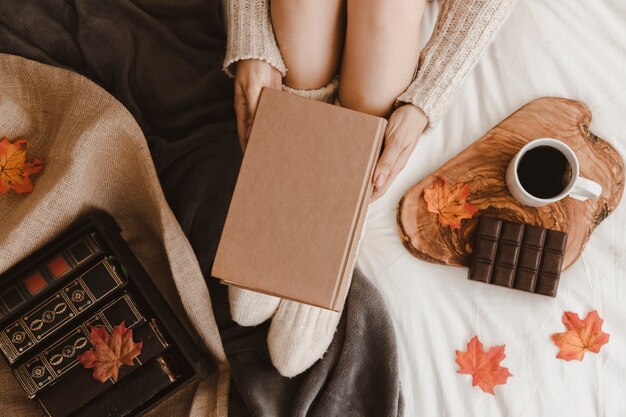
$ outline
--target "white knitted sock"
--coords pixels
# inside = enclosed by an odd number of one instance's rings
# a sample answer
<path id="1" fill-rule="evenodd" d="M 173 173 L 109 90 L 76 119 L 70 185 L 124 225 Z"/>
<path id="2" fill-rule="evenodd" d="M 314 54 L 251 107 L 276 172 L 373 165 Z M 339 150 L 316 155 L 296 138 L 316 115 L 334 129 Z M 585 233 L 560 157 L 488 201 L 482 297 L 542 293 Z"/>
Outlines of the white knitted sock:
<path id="1" fill-rule="evenodd" d="M 285 85 L 282 86 L 282 90 L 289 93 L 294 94 L 298 96 L 307 98 L 312 99 L 318 101 L 329 103 L 334 103 L 336 98 L 339 84 L 338 77 L 336 77 L 325 86 L 318 89 L 305 90 L 301 89 L 295 89 Z"/>
<path id="2" fill-rule="evenodd" d="M 232 286 L 229 286 L 228 291 L 229 303 L 232 319 L 241 326 L 255 326 L 262 323 L 272 317 L 279 305 L 281 299 L 280 298 Z"/>
<path id="3" fill-rule="evenodd" d="M 324 355 L 333 339 L 341 314 L 336 312 L 291 301 L 282 300 L 276 313 L 273 318 L 268 335 L 268 346 L 271 359 L 273 364 L 280 374 L 287 377 L 293 377 L 305 371 Z M 356 252 L 359 252 L 366 227 L 367 221 L 366 215 L 357 244 Z M 356 264 L 356 255 L 350 270 L 353 271 Z"/>
<path id="4" fill-rule="evenodd" d="M 243 326 L 255 326 L 269 319 L 274 313 L 278 307 L 280 300 L 279 298 L 235 287 L 229 287 L 229 302 L 232 319 L 239 324 Z M 299 90 L 283 85 L 283 90 L 292 94 L 319 101 L 331 103 L 335 100 L 338 89 L 338 78 L 334 78 L 331 82 L 322 88 L 310 90 Z"/>
<path id="5" fill-rule="evenodd" d="M 271 359 L 273 364 L 280 374 L 287 377 L 293 377 L 303 372 L 320 359 L 327 350 L 334 336 L 341 314 L 336 312 L 287 300 L 282 300 L 278 309 L 272 320 L 268 336 L 268 346 Z"/>

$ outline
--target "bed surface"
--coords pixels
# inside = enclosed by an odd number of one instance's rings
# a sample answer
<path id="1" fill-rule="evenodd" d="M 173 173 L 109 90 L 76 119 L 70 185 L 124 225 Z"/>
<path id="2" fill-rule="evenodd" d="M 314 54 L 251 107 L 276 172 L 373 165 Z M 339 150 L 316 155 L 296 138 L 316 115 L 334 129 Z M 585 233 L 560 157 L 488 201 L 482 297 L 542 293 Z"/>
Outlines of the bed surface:
<path id="1" fill-rule="evenodd" d="M 615 212 L 596 229 L 580 260 L 562 274 L 558 296 L 554 299 L 467 280 L 467 269 L 430 264 L 416 259 L 404 249 L 396 231 L 396 205 L 404 192 L 522 105 L 539 96 L 560 96 L 584 101 L 593 112 L 592 131 L 612 144 L 625 157 L 626 148 L 626 4 L 621 0 L 598 2 L 557 2 L 520 0 L 512 15 L 470 76 L 459 96 L 438 126 L 422 138 L 407 166 L 384 197 L 370 206 L 366 230 L 358 260 L 360 267 L 382 293 L 394 321 L 399 344 L 401 373 L 407 416 L 505 416 L 509 417 L 524 416 L 626 416 L 626 260 L 626 203 L 622 203 Z M 582 317 L 595 308 L 604 320 L 603 330 L 611 334 L 609 343 L 597 354 L 586 354 L 583 362 L 555 359 L 558 349 L 549 338 L 552 333 L 565 331 L 560 319 L 564 311 L 574 311 Z M 465 350 L 465 344 L 476 334 L 486 346 L 506 344 L 506 357 L 502 363 L 513 375 L 506 385 L 496 386 L 494 397 L 471 385 L 471 376 L 456 373 L 455 350 Z M 440 3 L 428 2 L 422 38 L 426 40 L 434 25 Z"/>

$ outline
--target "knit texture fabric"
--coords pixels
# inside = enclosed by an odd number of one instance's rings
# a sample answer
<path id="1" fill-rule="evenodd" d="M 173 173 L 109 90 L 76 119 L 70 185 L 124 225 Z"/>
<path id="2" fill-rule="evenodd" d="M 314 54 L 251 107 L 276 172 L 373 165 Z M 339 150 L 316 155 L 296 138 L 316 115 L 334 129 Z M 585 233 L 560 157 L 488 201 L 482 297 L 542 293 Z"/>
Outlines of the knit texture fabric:
<path id="1" fill-rule="evenodd" d="M 516 0 L 449 0 L 444 2 L 432 36 L 420 55 L 417 76 L 404 93 L 397 98 L 399 102 L 411 103 L 421 109 L 427 116 L 432 127 L 440 120 L 450 103 L 454 100 L 464 81 L 513 9 Z"/>
<path id="2" fill-rule="evenodd" d="M 339 83 L 338 77 L 335 77 L 332 81 L 325 86 L 318 89 L 311 89 L 307 90 L 303 89 L 295 89 L 283 84 L 282 90 L 291 94 L 297 95 L 301 97 L 308 98 L 313 100 L 322 102 L 338 104 L 336 101 Z"/>
<path id="3" fill-rule="evenodd" d="M 428 116 L 429 128 L 437 124 L 458 93 L 464 81 L 513 9 L 517 0 L 444 0 L 436 26 L 430 39 L 420 56 L 418 68 L 414 79 L 407 89 L 398 97 L 397 104 L 410 103 L 421 109 Z M 266 61 L 280 71 L 284 76 L 287 70 L 281 57 L 272 28 L 267 0 L 254 1 L 248 0 L 229 0 L 228 37 L 225 71 L 232 76 L 232 64 L 240 60 L 253 58 Z"/>
<path id="4" fill-rule="evenodd" d="M 284 76 L 287 70 L 281 56 L 274 34 L 270 19 L 269 6 L 269 0 L 228 0 L 226 9 L 228 25 L 227 38 L 227 51 L 223 68 L 228 75 L 234 76 L 234 67 L 237 61 L 248 59 L 258 59 L 267 62 L 279 71 Z"/>
<path id="5" fill-rule="evenodd" d="M 211 298 L 193 251 L 164 197 L 145 138 L 135 120 L 124 106 L 95 83 L 73 72 L 11 55 L 0 54 L 0 111 L 4 116 L 0 121 L 0 132 L 11 140 L 18 138 L 29 138 L 29 154 L 46 162 L 45 168 L 34 177 L 34 191 L 29 194 L 17 194 L 11 191 L 0 199 L 0 274 L 55 237 L 80 216 L 96 208 L 107 211 L 114 216 L 122 228 L 124 237 L 169 304 L 188 327 L 195 331 L 196 339 L 213 358 L 219 371 L 192 384 L 151 411 L 149 415 L 225 417 L 228 413 L 229 367 L 211 305 Z M 34 401 L 28 399 L 8 366 L 0 365 L 0 402 L 3 416 L 40 416 Z"/>
<path id="6" fill-rule="evenodd" d="M 275 313 L 279 306 L 281 299 L 273 296 L 240 288 L 233 286 L 228 286 L 228 294 L 229 304 L 232 320 L 242 326 L 255 326 L 260 324 L 271 318 Z"/>

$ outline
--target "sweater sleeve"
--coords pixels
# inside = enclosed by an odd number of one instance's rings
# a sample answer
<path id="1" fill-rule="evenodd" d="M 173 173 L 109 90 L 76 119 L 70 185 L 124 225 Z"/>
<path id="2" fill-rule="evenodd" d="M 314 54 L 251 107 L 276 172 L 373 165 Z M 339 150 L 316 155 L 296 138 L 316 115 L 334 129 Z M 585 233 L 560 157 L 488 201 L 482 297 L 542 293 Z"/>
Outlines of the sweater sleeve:
<path id="1" fill-rule="evenodd" d="M 279 71 L 284 76 L 287 70 L 285 66 L 274 35 L 270 17 L 269 0 L 227 0 L 227 46 L 226 55 L 223 66 L 224 71 L 230 76 L 234 77 L 234 67 L 237 61 L 248 59 L 258 59 L 267 62 Z"/>
<path id="2" fill-rule="evenodd" d="M 445 0 L 432 36 L 421 53 L 417 72 L 415 78 L 404 93 L 397 98 L 399 103 L 410 103 L 421 109 L 429 119 L 429 127 L 436 125 L 457 94 L 468 75 L 495 36 L 514 7 L 517 0 Z"/>

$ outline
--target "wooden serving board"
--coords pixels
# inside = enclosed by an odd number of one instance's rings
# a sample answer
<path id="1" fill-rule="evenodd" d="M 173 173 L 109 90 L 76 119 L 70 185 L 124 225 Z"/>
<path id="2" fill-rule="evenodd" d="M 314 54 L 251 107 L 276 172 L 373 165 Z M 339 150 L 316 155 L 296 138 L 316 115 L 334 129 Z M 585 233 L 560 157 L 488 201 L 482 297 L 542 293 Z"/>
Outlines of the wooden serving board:
<path id="1" fill-rule="evenodd" d="M 436 263 L 460 266 L 469 266 L 471 259 L 473 233 L 481 215 L 492 214 L 508 220 L 527 223 L 567 232 L 568 238 L 563 269 L 572 265 L 579 257 L 592 232 L 618 205 L 624 190 L 624 164 L 618 152 L 606 142 L 587 130 L 591 119 L 591 113 L 585 104 L 573 100 L 551 97 L 544 97 L 532 101 L 515 112 L 451 160 L 407 191 L 399 202 L 397 216 L 399 232 L 404 245 L 417 258 Z M 581 201 L 567 197 L 559 202 L 538 208 L 524 206 L 512 197 L 505 184 L 505 174 L 508 163 L 522 146 L 530 141 L 542 137 L 552 137 L 567 143 L 575 152 L 580 162 L 580 175 L 602 184 L 603 190 L 600 199 Z M 443 177 L 451 188 L 460 183 L 468 183 L 471 190 L 466 200 L 480 209 L 471 219 L 462 220 L 460 228 L 454 229 L 439 223 L 437 214 L 428 212 L 423 193 L 425 188 L 431 188 L 437 177 Z"/>

